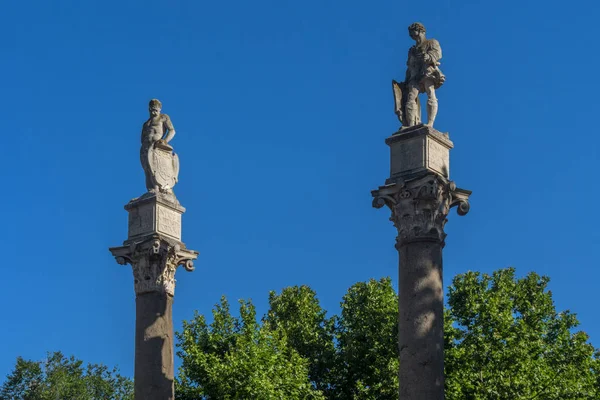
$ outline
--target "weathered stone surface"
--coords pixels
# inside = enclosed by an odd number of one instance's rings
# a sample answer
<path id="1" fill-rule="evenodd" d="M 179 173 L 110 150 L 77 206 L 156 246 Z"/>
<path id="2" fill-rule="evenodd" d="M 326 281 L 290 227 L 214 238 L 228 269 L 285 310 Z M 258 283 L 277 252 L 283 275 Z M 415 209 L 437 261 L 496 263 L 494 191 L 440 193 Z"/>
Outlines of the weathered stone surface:
<path id="1" fill-rule="evenodd" d="M 178 266 L 182 266 L 189 271 L 194 270 L 193 261 L 198 257 L 198 252 L 186 249 L 185 244 L 181 240 L 181 221 L 185 208 L 181 206 L 172 193 L 148 193 L 138 198 L 131 200 L 125 207 L 129 214 L 128 231 L 128 238 L 122 246 L 109 249 L 119 264 L 131 264 L 134 277 L 134 286 L 136 294 L 152 292 L 164 293 L 173 296 L 175 288 L 175 272 Z"/>
<path id="2" fill-rule="evenodd" d="M 174 399 L 174 391 L 172 303 L 175 287 L 175 273 L 178 266 L 182 266 L 189 271 L 194 270 L 193 261 L 198 257 L 198 252 L 186 249 L 185 245 L 179 240 L 181 236 L 181 218 L 184 208 L 155 194 L 133 200 L 125 207 L 129 212 L 129 237 L 122 246 L 109 249 L 120 265 L 130 264 L 133 272 L 136 303 L 135 370 L 134 383 L 136 400 L 155 400 Z"/>
<path id="3" fill-rule="evenodd" d="M 173 298 L 165 293 L 152 292 L 136 295 L 136 318 L 134 392 L 135 400 L 174 400 L 174 349 L 172 313 Z"/>
<path id="4" fill-rule="evenodd" d="M 129 212 L 128 235 L 128 240 L 132 240 L 155 232 L 163 234 L 177 240 L 181 240 L 181 216 L 186 210 L 177 201 L 174 196 L 159 194 L 149 194 L 140 198 L 134 199 L 127 204 L 124 208 Z"/>
<path id="5" fill-rule="evenodd" d="M 109 249 L 120 265 L 131 264 L 133 273 L 135 294 L 140 294 L 152 292 L 164 293 L 173 296 L 175 288 L 175 273 L 178 266 L 182 266 L 189 271 L 194 271 L 193 261 L 198 257 L 198 252 L 186 249 L 184 244 L 159 234 L 155 234 L 139 242 L 130 242 L 124 246 Z"/>
<path id="6" fill-rule="evenodd" d="M 387 180 L 387 184 L 371 192 L 374 198 L 373 207 L 380 208 L 387 205 L 393 213 L 391 219 L 398 230 L 397 244 L 411 241 L 434 240 L 443 243 L 445 236 L 443 228 L 450 208 L 458 206 L 458 215 L 464 215 L 468 212 L 470 191 L 457 188 L 454 182 L 448 180 L 449 174 L 449 150 L 454 146 L 446 135 L 430 127 L 421 125 L 393 135 L 385 140 L 391 149 L 390 176 Z"/>
<path id="7" fill-rule="evenodd" d="M 172 188 L 178 182 L 179 164 L 179 160 L 177 155 L 173 153 L 173 149 L 168 143 L 174 136 L 176 132 L 169 116 L 165 114 L 161 114 L 162 103 L 156 99 L 152 99 L 149 104 L 149 109 L 150 117 L 143 125 L 141 136 L 140 160 L 145 173 L 147 191 L 154 193 L 172 193 Z"/>
<path id="8" fill-rule="evenodd" d="M 399 398 L 403 400 L 421 400 L 425 399 L 438 400 L 444 399 L 444 382 L 443 291 L 442 242 L 424 241 L 401 245 L 399 249 L 400 258 L 399 267 L 399 348 L 400 358 L 399 381 Z"/>
<path id="9" fill-rule="evenodd" d="M 464 216 L 469 210 L 468 196 L 472 192 L 461 189 L 457 189 L 454 183 L 446 180 L 439 176 L 430 174 L 406 181 L 402 181 L 384 186 L 372 192 L 374 197 L 373 206 L 377 208 L 387 205 L 392 212 L 391 219 L 398 231 L 397 246 L 414 241 L 436 241 L 443 244 L 445 237 L 444 228 L 450 208 L 458 206 L 457 213 Z"/>
<path id="10" fill-rule="evenodd" d="M 175 288 L 175 274 L 178 267 L 183 266 L 188 272 L 194 269 L 193 263 L 199 252 L 187 249 L 182 240 L 182 215 L 185 211 L 171 190 L 178 180 L 179 160 L 168 142 L 175 136 L 175 130 L 169 116 L 161 113 L 161 102 L 153 98 L 149 104 L 150 117 L 143 125 L 141 136 L 140 160 L 144 170 L 148 192 L 130 201 L 125 207 L 128 212 L 128 236 L 121 246 L 109 249 L 119 265 L 131 264 L 136 298 L 136 315 L 134 396 L 136 400 L 174 400 L 174 359 L 172 305 Z"/>
<path id="11" fill-rule="evenodd" d="M 415 176 L 430 171 L 449 179 L 449 151 L 453 148 L 453 144 L 450 140 L 447 134 L 442 133 L 428 126 L 422 125 L 418 125 L 399 132 L 386 139 L 386 143 L 390 146 L 391 157 L 390 168 L 390 178 L 394 178 Z"/>
<path id="12" fill-rule="evenodd" d="M 403 82 L 392 81 L 395 104 L 395 111 L 404 129 L 421 123 L 421 107 L 418 97 L 419 93 L 426 93 L 428 98 L 427 105 L 428 120 L 426 125 L 433 126 L 438 110 L 438 103 L 435 91 L 444 83 L 445 77 L 439 68 L 442 51 L 438 41 L 434 39 L 427 39 L 425 35 L 426 30 L 422 24 L 418 22 L 410 25 L 408 29 L 410 37 L 417 43 L 409 49 L 406 74 Z"/>
<path id="13" fill-rule="evenodd" d="M 391 220 L 397 229 L 396 247 L 399 252 L 399 346 L 400 355 L 399 382 L 400 389 L 399 396 L 401 400 L 444 400 L 443 327 L 443 286 L 442 253 L 446 236 L 444 229 L 450 209 L 456 206 L 459 215 L 465 215 L 469 210 L 470 191 L 457 188 L 453 181 L 449 181 L 449 150 L 454 146 L 447 136 L 427 126 L 416 126 L 402 131 L 385 140 L 391 149 L 391 171 L 385 185 L 372 192 L 374 208 L 386 206 L 391 210 Z"/>

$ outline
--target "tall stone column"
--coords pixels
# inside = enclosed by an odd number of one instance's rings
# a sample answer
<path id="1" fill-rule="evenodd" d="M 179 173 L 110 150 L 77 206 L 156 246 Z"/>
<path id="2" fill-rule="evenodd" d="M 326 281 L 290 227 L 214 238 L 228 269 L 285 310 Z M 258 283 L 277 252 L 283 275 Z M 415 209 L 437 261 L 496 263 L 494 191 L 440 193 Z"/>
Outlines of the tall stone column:
<path id="1" fill-rule="evenodd" d="M 178 266 L 182 266 L 189 271 L 194 270 L 193 263 L 199 252 L 187 249 L 181 239 L 181 218 L 184 211 L 172 193 L 166 194 L 160 193 L 147 193 L 143 196 L 128 203 L 125 208 L 129 213 L 129 226 L 128 239 L 119 247 L 110 248 L 118 263 L 124 265 L 129 263 L 132 267 L 136 297 L 135 366 L 134 379 L 135 400 L 174 400 L 174 354 L 172 308 L 175 285 L 175 273 Z"/>
<path id="2" fill-rule="evenodd" d="M 399 399 L 404 400 L 444 400 L 443 273 L 442 252 L 445 242 L 444 228 L 450 208 L 458 206 L 458 215 L 465 215 L 469 209 L 468 199 L 470 191 L 457 188 L 449 178 L 449 150 L 454 146 L 447 136 L 424 124 L 402 130 L 385 140 L 391 149 L 391 167 L 390 176 L 383 186 L 371 192 L 374 198 L 373 206 L 377 208 L 388 206 L 391 211 L 391 220 L 397 229 L 396 248 L 399 252 L 399 336 L 398 341 L 400 357 L 399 378 Z"/>

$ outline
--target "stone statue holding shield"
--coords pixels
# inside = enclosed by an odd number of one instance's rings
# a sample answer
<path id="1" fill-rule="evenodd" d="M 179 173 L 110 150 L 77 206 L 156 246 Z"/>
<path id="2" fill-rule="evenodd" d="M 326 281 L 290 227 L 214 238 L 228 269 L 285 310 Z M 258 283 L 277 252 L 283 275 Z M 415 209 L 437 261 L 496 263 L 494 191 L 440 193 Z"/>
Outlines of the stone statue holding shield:
<path id="1" fill-rule="evenodd" d="M 179 168 L 179 160 L 177 155 L 173 152 L 173 148 L 167 143 L 175 136 L 175 130 L 169 116 L 165 114 L 161 114 L 162 103 L 156 99 L 152 99 L 149 104 L 149 109 L 150 117 L 143 125 L 141 136 L 141 146 L 140 155 L 141 163 L 145 173 L 146 183 L 147 190 L 152 193 L 163 193 L 172 194 L 172 188 L 177 183 Z"/>
<path id="2" fill-rule="evenodd" d="M 418 93 L 427 93 L 427 125 L 432 127 L 438 110 L 438 103 L 435 92 L 445 81 L 445 77 L 439 68 L 442 52 L 438 41 L 434 39 L 427 39 L 425 35 L 426 30 L 423 24 L 418 22 L 410 25 L 408 29 L 410 37 L 417 43 L 409 49 L 405 82 L 392 82 L 395 101 L 395 111 L 404 128 L 421 124 L 421 110 Z"/>

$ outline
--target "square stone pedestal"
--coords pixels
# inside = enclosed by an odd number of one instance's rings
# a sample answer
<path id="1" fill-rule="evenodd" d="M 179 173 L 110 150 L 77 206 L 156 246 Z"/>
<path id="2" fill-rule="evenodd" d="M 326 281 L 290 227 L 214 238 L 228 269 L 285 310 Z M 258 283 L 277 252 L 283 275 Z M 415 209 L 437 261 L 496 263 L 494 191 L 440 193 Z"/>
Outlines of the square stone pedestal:
<path id="1" fill-rule="evenodd" d="M 408 178 L 428 172 L 433 172 L 449 180 L 449 150 L 454 147 L 447 134 L 442 133 L 428 126 L 422 125 L 418 125 L 400 131 L 386 139 L 386 144 L 390 146 L 391 154 L 391 161 L 390 180 L 393 181 L 398 178 Z"/>
<path id="2" fill-rule="evenodd" d="M 155 194 L 149 193 L 141 197 L 130 201 L 125 207 L 129 214 L 128 227 L 128 238 L 125 244 L 129 242 L 138 241 L 145 236 L 157 233 L 181 242 L 181 221 L 185 208 L 180 205 L 173 195 Z"/>

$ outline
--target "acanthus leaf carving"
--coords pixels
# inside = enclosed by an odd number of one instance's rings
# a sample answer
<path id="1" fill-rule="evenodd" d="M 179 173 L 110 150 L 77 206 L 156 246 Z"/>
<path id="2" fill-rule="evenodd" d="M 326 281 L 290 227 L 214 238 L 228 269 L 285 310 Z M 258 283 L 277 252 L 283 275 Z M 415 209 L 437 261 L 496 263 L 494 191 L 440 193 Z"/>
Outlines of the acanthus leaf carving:
<path id="1" fill-rule="evenodd" d="M 136 294 L 151 292 L 165 293 L 173 297 L 175 288 L 175 274 L 177 267 L 181 265 L 188 271 L 194 271 L 193 262 L 199 254 L 195 251 L 186 249 L 182 243 L 164 239 L 158 236 L 148 240 L 110 249 L 120 265 L 131 264 L 134 278 L 134 287 Z"/>
<path id="2" fill-rule="evenodd" d="M 390 219 L 399 232 L 395 243 L 398 248 L 403 245 L 415 241 L 435 241 L 443 244 L 446 236 L 444 229 L 450 208 L 457 206 L 458 215 L 465 215 L 470 209 L 468 199 L 471 191 L 456 188 L 455 183 L 437 175 L 432 174 L 406 181 L 399 180 L 395 183 L 388 184 L 372 192 L 374 198 L 373 205 L 376 209 L 387 205 L 392 212 Z"/>

